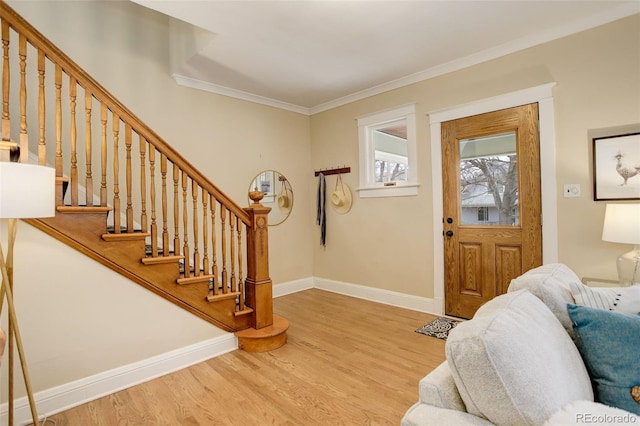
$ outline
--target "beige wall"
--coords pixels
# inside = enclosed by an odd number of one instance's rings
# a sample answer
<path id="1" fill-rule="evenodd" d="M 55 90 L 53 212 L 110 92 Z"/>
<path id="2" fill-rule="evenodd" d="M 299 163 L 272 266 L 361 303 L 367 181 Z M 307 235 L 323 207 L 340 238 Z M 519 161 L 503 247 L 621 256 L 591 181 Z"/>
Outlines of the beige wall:
<path id="1" fill-rule="evenodd" d="M 25 223 L 19 223 L 15 248 L 14 278 L 16 310 L 26 357 L 33 387 L 36 392 L 48 389 L 220 336 L 226 333 L 138 285 Z M 23 396 L 23 382 L 18 363 L 16 369 L 16 393 Z M 1 244 L 6 249 L 6 223 L 0 223 Z M 7 362 L 2 362 L 2 383 L 7 384 Z M 2 402 L 7 400 L 6 388 L 1 390 Z M 1 322 L 6 331 L 6 308 Z"/>
<path id="2" fill-rule="evenodd" d="M 605 203 L 593 201 L 589 130 L 640 123 L 640 14 L 629 18 L 485 63 L 395 90 L 312 116 L 311 126 L 311 156 L 314 169 L 345 164 L 352 166 L 352 173 L 343 178 L 353 188 L 358 188 L 358 139 L 356 117 L 409 103 L 416 102 L 420 191 L 418 196 L 401 198 L 355 199 L 350 214 L 341 217 L 329 211 L 326 249 L 314 243 L 314 276 L 425 297 L 433 297 L 433 240 L 432 223 L 442 218 L 432 218 L 431 144 L 429 130 L 427 113 L 555 81 L 554 91 L 558 196 L 559 261 L 566 263 L 581 276 L 616 278 L 614 257 L 632 248 L 627 245 L 607 243 L 600 240 Z M 581 198 L 562 198 L 563 183 L 579 183 L 582 189 Z"/>
<path id="3" fill-rule="evenodd" d="M 281 225 L 270 228 L 270 242 L 274 249 L 271 258 L 271 278 L 277 283 L 312 275 L 312 249 L 307 242 L 311 231 L 308 225 L 308 206 L 311 200 L 306 189 L 310 173 L 309 120 L 307 116 L 184 87 L 178 86 L 169 75 L 169 18 L 128 1 L 93 1 L 87 2 L 65 1 L 14 1 L 8 3 L 13 7 L 171 145 L 240 205 L 248 205 L 247 193 L 252 178 L 264 169 L 274 169 L 287 176 L 293 188 L 295 200 L 290 218 Z M 60 26 L 62 20 L 74 22 L 74 26 Z M 284 237 L 296 234 L 294 239 Z"/>
<path id="4" fill-rule="evenodd" d="M 37 28 L 238 203 L 248 205 L 247 193 L 252 178 L 262 169 L 275 169 L 287 176 L 293 188 L 295 200 L 291 215 L 282 225 L 269 228 L 271 276 L 275 284 L 312 276 L 312 248 L 310 244 L 309 207 L 311 199 L 306 190 L 311 172 L 309 140 L 310 117 L 179 86 L 169 76 L 168 41 L 168 18 L 128 1 L 87 2 L 69 1 L 10 1 L 10 5 Z M 18 295 L 24 314 L 23 332 L 35 391 L 46 389 L 218 336 L 221 331 L 41 233 L 25 225 L 20 227 L 16 262 Z M 6 230 L 0 227 L 0 237 L 6 238 Z M 28 246 L 38 247 L 33 252 Z"/>
<path id="5" fill-rule="evenodd" d="M 168 74 L 168 18 L 129 2 L 12 1 L 8 2 L 235 200 L 243 200 L 251 180 L 261 169 L 276 169 L 288 177 L 294 189 L 295 202 L 291 217 L 281 225 L 270 229 L 270 273 L 275 284 L 314 276 L 424 297 L 433 297 L 433 229 L 432 186 L 428 112 L 555 81 L 555 89 L 558 193 L 563 183 L 580 183 L 584 195 L 580 198 L 558 198 L 559 257 L 581 275 L 615 277 L 614 257 L 631 247 L 603 242 L 599 239 L 605 204 L 592 202 L 588 131 L 640 122 L 640 15 L 470 68 L 382 94 L 309 117 L 251 103 L 177 86 Z M 155 296 L 25 225 L 19 231 L 20 244 L 34 244 L 38 250 L 19 249 L 17 263 L 19 283 L 29 298 L 42 298 L 35 308 L 29 308 L 24 340 L 34 364 L 34 386 L 39 390 L 122 365 L 216 335 L 217 330 L 157 300 Z M 356 116 L 416 101 L 420 191 L 417 197 L 359 199 L 355 191 L 352 211 L 342 217 L 328 208 L 327 248 L 321 248 L 315 218 L 316 169 L 346 165 L 353 171 L 342 178 L 354 189 L 358 187 L 358 148 Z M 161 339 L 154 324 L 158 314 L 176 321 L 190 331 L 178 338 Z M 51 326 L 63 340 L 45 339 L 40 325 L 55 317 Z M 33 254 L 51 261 L 38 270 L 30 267 Z M 83 305 L 74 307 L 69 304 L 69 292 L 82 295 Z M 82 344 L 90 331 L 92 340 L 106 339 L 94 349 Z M 51 372 L 45 367 L 51 362 L 58 363 L 60 372 Z M 77 268 L 79 275 L 69 279 L 68 269 Z M 99 315 L 88 315 L 93 303 L 99 310 Z M 36 290 L 46 285 L 45 299 Z M 335 185 L 335 177 L 329 176 L 327 186 Z M 154 344 L 144 346 L 148 335 Z M 106 350 L 114 357 L 103 357 Z M 75 25 L 59 25 L 71 21 Z"/>

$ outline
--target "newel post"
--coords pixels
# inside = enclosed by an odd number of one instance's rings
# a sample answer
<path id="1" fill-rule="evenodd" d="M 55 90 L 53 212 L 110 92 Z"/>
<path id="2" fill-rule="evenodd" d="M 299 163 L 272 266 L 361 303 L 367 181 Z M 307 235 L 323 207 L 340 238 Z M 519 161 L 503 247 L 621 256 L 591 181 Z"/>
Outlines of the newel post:
<path id="1" fill-rule="evenodd" d="M 258 329 L 273 325 L 273 307 L 272 284 L 269 274 L 268 237 L 268 215 L 272 208 L 263 206 L 260 202 L 264 194 L 257 190 L 249 192 L 249 196 L 254 202 L 245 211 L 249 214 L 250 224 L 247 234 L 247 277 L 245 282 L 246 298 L 246 305 L 254 309 L 254 328 Z"/>

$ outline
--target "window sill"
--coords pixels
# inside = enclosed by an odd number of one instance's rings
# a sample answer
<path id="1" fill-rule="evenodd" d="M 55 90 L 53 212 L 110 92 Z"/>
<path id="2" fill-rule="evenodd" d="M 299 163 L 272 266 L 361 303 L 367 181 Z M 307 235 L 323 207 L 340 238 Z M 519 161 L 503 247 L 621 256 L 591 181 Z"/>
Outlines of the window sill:
<path id="1" fill-rule="evenodd" d="M 414 196 L 418 195 L 419 184 L 405 184 L 401 185 L 384 187 L 379 186 L 373 187 L 363 187 L 356 189 L 359 193 L 360 198 L 394 197 L 405 196 Z"/>

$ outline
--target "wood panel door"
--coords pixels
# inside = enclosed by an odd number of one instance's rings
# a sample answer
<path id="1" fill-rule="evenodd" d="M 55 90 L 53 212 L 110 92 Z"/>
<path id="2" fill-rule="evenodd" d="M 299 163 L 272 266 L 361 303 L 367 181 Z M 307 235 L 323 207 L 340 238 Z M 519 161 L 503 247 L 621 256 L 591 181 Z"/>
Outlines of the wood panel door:
<path id="1" fill-rule="evenodd" d="M 442 136 L 445 285 L 445 314 L 469 319 L 483 303 L 506 291 L 511 279 L 542 263 L 542 238 L 538 112 L 537 103 L 493 112 L 442 123 Z"/>

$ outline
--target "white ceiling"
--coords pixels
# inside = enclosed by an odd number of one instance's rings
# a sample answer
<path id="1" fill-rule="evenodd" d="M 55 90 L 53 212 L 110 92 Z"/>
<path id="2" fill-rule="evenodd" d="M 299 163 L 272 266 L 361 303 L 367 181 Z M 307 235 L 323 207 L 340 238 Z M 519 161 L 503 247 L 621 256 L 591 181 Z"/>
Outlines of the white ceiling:
<path id="1" fill-rule="evenodd" d="M 206 42 L 199 42 L 196 54 L 185 58 L 173 76 L 180 84 L 308 114 L 316 112 L 498 57 L 640 12 L 640 1 L 588 0 L 505 0 L 497 1 L 475 0 L 443 0 L 383 1 L 349 0 L 336 1 L 316 0 L 281 1 L 265 0 L 131 0 L 210 32 Z"/>

